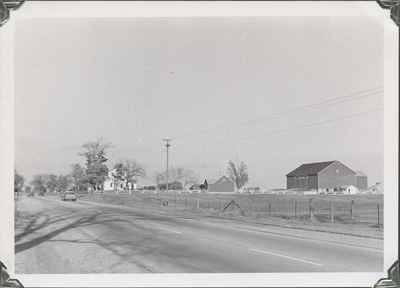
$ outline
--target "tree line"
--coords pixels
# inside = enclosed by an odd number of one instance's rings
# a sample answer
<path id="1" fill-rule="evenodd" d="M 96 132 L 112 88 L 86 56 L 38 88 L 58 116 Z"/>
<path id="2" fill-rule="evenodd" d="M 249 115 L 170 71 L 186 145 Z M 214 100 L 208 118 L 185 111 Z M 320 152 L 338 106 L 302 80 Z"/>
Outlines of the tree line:
<path id="1" fill-rule="evenodd" d="M 25 182 L 24 177 L 15 170 L 14 185 L 14 192 L 22 191 L 24 186 L 26 192 L 32 192 L 40 195 L 68 190 L 83 191 L 93 190 L 91 191 L 103 190 L 103 186 L 109 174 L 109 169 L 106 163 L 108 160 L 107 153 L 108 149 L 112 147 L 111 143 L 99 139 L 82 144 L 82 150 L 77 154 L 84 159 L 84 164 L 76 163 L 71 165 L 69 173 L 57 175 L 53 174 L 35 174 L 28 185 L 24 185 Z M 126 185 L 134 183 L 137 177 L 142 177 L 146 175 L 144 167 L 133 159 L 125 159 L 116 163 L 113 167 L 112 172 L 115 182 Z"/>
<path id="2" fill-rule="evenodd" d="M 111 143 L 99 139 L 85 143 L 81 147 L 81 151 L 77 154 L 84 159 L 84 164 L 76 163 L 71 165 L 69 173 L 56 175 L 54 174 L 35 174 L 29 184 L 25 185 L 25 178 L 15 170 L 14 174 L 14 192 L 19 192 L 24 191 L 28 193 L 32 192 L 41 195 L 48 193 L 54 193 L 67 190 L 84 191 L 103 191 L 105 182 L 110 172 L 106 164 L 109 159 L 107 155 L 108 149 L 112 147 Z M 138 178 L 146 176 L 145 168 L 138 162 L 134 159 L 123 159 L 115 164 L 112 168 L 112 176 L 115 183 L 114 187 L 133 187 Z M 181 167 L 171 167 L 168 173 L 168 182 L 179 182 L 184 187 L 191 184 L 197 184 L 199 179 L 195 172 L 192 170 Z M 228 161 L 227 175 L 235 185 L 238 190 L 244 186 L 248 181 L 248 177 L 247 166 L 242 162 L 236 164 L 232 161 Z M 166 171 L 155 174 L 154 179 L 158 186 L 167 182 Z"/>

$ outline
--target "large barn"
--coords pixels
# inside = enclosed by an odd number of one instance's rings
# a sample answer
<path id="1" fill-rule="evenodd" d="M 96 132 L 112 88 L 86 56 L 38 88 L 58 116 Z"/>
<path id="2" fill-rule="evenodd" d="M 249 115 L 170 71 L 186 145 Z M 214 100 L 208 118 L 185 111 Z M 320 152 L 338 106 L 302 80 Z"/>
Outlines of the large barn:
<path id="1" fill-rule="evenodd" d="M 316 190 L 320 192 L 326 192 L 335 191 L 345 186 L 353 185 L 360 189 L 364 189 L 364 187 L 358 187 L 361 183 L 356 180 L 359 180 L 360 173 L 357 173 L 339 161 L 328 161 L 326 162 L 319 162 L 303 164 L 286 175 L 287 179 L 287 189 L 312 190 Z"/>

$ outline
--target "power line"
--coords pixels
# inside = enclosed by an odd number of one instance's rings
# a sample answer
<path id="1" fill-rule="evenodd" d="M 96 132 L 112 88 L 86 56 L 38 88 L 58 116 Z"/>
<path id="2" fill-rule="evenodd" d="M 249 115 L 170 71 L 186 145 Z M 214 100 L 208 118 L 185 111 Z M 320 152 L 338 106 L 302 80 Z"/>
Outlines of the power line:
<path id="1" fill-rule="evenodd" d="M 383 110 L 383 107 L 378 107 L 378 108 L 365 111 L 357 113 L 350 114 L 339 118 L 324 120 L 323 121 L 315 122 L 309 124 L 301 125 L 294 127 L 283 129 L 279 129 L 271 131 L 269 131 L 266 133 L 255 135 L 258 136 L 263 136 L 275 134 L 283 133 L 296 129 L 311 128 L 309 127 L 319 126 L 327 124 L 346 120 L 350 119 L 367 114 Z M 242 137 L 244 138 L 239 138 L 239 140 L 242 139 L 250 139 L 254 137 Z"/>
<path id="2" fill-rule="evenodd" d="M 298 110 L 302 110 L 317 107 L 323 105 L 335 105 L 364 98 L 376 95 L 384 91 L 380 86 L 376 86 L 378 87 L 362 90 L 348 94 L 344 96 L 340 96 L 327 99 L 319 102 L 296 107 L 283 111 L 265 116 L 259 117 L 254 119 L 248 120 L 234 124 L 230 123 L 226 124 L 217 125 L 211 128 L 201 130 L 197 132 L 191 132 L 184 134 L 180 136 L 174 137 L 174 139 L 181 139 L 186 138 L 191 136 L 205 134 L 210 131 L 226 127 L 228 124 L 230 129 L 232 126 L 236 128 L 239 126 L 243 126 L 256 123 L 262 121 L 279 118 L 284 115 L 288 113 L 292 113 Z"/>

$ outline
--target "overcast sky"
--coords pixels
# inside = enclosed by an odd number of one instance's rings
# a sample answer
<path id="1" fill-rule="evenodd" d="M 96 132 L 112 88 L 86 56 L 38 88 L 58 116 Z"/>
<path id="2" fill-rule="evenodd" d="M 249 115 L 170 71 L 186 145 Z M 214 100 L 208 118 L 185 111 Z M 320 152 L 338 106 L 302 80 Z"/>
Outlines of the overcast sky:
<path id="1" fill-rule="evenodd" d="M 367 18 L 317 17 L 268 17 L 264 18 L 122 19 L 70 19 L 24 20 L 18 22 L 15 40 L 16 50 L 16 168 L 28 178 L 37 173 L 67 173 L 72 163 L 84 161 L 77 154 L 84 142 L 102 137 L 115 145 L 110 151 L 110 166 L 122 157 L 134 158 L 146 167 L 149 175 L 165 169 L 165 150 L 162 145 L 162 137 L 172 137 L 171 165 L 194 169 L 202 180 L 216 178 L 224 173 L 228 160 L 243 161 L 248 165 L 250 184 L 268 188 L 284 187 L 286 174 L 302 163 L 318 161 L 340 160 L 354 170 L 362 170 L 368 175 L 370 185 L 383 179 L 383 29 L 380 23 Z"/>

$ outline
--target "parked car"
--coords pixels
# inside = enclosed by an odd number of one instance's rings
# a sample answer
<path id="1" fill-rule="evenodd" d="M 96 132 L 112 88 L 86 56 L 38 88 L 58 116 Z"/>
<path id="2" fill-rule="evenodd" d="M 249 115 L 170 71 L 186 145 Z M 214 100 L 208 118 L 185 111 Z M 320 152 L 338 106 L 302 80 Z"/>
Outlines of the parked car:
<path id="1" fill-rule="evenodd" d="M 78 198 L 77 194 L 75 192 L 71 191 L 67 191 L 62 194 L 61 199 L 63 201 L 68 201 L 68 200 L 72 201 L 76 201 Z"/>

